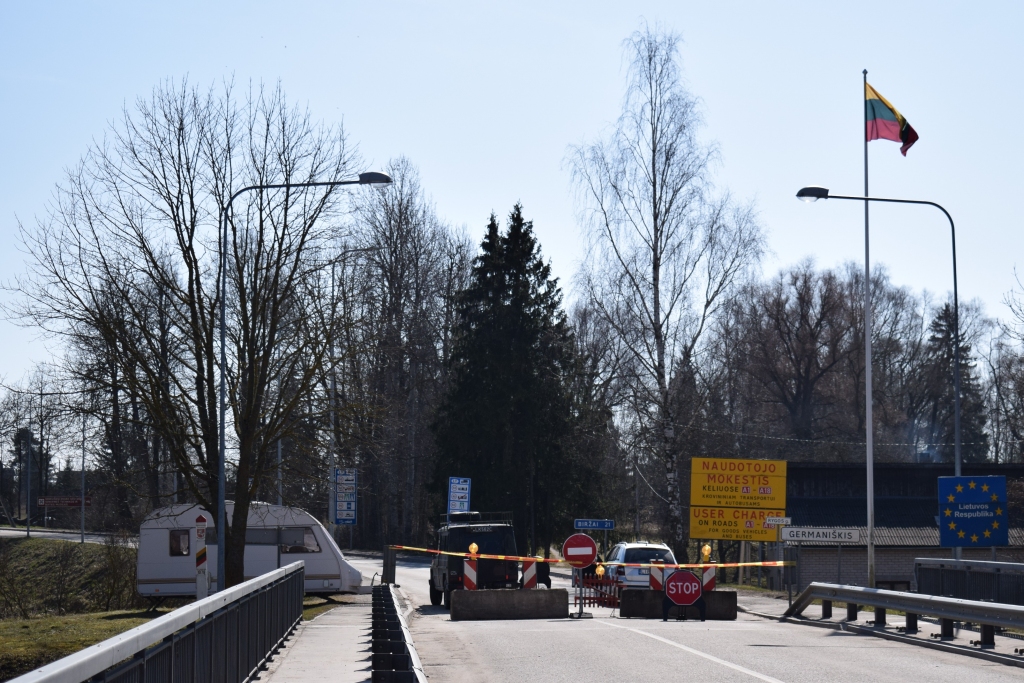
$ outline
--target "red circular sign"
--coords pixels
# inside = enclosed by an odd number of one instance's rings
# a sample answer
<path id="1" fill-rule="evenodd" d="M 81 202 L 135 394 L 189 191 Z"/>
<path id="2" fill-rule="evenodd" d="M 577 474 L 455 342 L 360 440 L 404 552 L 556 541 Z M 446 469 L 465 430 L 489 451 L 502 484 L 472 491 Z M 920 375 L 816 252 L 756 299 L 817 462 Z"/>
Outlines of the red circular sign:
<path id="1" fill-rule="evenodd" d="M 691 605 L 701 596 L 702 589 L 701 582 L 695 575 L 688 571 L 683 570 L 673 572 L 664 582 L 664 589 L 666 594 L 673 603 L 680 606 Z"/>
<path id="2" fill-rule="evenodd" d="M 597 556 L 597 546 L 594 540 L 586 534 L 576 533 L 569 537 L 563 545 L 562 552 L 562 556 L 569 564 L 575 568 L 582 568 L 593 564 Z"/>

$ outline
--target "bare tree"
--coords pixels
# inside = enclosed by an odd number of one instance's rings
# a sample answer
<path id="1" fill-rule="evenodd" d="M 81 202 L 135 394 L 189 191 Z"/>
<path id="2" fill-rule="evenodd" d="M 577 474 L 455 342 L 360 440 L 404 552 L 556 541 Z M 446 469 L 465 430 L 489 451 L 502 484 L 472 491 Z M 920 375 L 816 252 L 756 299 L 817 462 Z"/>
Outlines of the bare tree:
<path id="1" fill-rule="evenodd" d="M 630 354 L 633 422 L 644 434 L 648 450 L 662 460 L 666 471 L 672 540 L 680 547 L 686 538 L 687 519 L 679 477 L 681 462 L 670 442 L 676 426 L 686 427 L 689 416 L 673 414 L 669 390 L 676 368 L 690 368 L 699 375 L 704 334 L 734 285 L 757 260 L 763 249 L 762 235 L 751 206 L 737 206 L 728 195 L 714 197 L 710 179 L 716 148 L 701 143 L 698 134 L 702 124 L 698 100 L 681 84 L 677 36 L 646 28 L 635 33 L 626 43 L 630 66 L 623 112 L 609 138 L 598 143 L 573 147 L 569 160 L 589 243 L 589 255 L 578 280 L 585 293 Z"/>
<path id="2" fill-rule="evenodd" d="M 229 411 L 235 509 L 227 529 L 219 530 L 227 551 L 225 586 L 243 580 L 243 549 L 249 504 L 267 473 L 272 445 L 295 429 L 303 398 L 316 390 L 326 362 L 333 300 L 329 295 L 331 249 L 340 224 L 339 194 L 327 188 L 249 192 L 234 202 L 223 242 L 217 232 L 218 218 L 231 192 L 247 185 L 333 180 L 352 174 L 356 160 L 342 130 L 314 123 L 307 111 L 290 107 L 280 89 L 253 89 L 240 104 L 230 87 L 222 93 L 167 83 L 124 115 L 57 188 L 56 199 L 46 219 L 21 231 L 30 259 L 30 273 L 19 280 L 21 319 L 68 341 L 91 336 L 106 345 L 111 390 L 122 388 L 140 403 L 128 421 L 146 419 L 172 458 L 193 498 L 208 509 L 215 510 L 218 472 L 217 313 L 220 304 L 218 252 L 226 249 Z"/>

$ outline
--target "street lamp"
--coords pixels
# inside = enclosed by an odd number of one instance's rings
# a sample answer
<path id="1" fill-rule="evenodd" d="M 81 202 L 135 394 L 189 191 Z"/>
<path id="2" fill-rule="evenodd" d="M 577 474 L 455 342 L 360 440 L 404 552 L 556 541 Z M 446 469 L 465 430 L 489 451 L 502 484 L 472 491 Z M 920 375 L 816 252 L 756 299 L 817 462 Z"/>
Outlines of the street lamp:
<path id="1" fill-rule="evenodd" d="M 954 313 L 953 341 L 954 345 L 954 437 L 955 475 L 960 477 L 962 468 L 960 415 L 961 411 L 961 392 L 959 346 L 959 319 L 955 231 L 953 219 L 945 208 L 934 202 L 929 201 L 857 196 L 832 195 L 826 187 L 808 186 L 799 190 L 795 197 L 808 203 L 823 199 L 836 199 L 871 202 L 926 205 L 938 208 L 949 220 L 952 242 Z M 873 448 L 871 349 L 870 278 L 867 241 L 869 236 L 865 230 L 865 278 L 864 297 L 865 319 L 866 376 L 867 456 L 867 485 L 868 559 L 869 587 L 873 588 L 875 575 L 874 546 L 874 517 Z M 957 560 L 961 557 L 961 547 L 956 549 Z"/>
<path id="2" fill-rule="evenodd" d="M 219 252 L 220 275 L 219 279 L 220 309 L 219 313 L 220 339 L 219 402 L 219 438 L 217 508 L 218 550 L 217 554 L 218 592 L 226 588 L 226 531 L 225 508 L 226 431 L 225 427 L 226 407 L 226 263 L 227 218 L 234 200 L 243 193 L 256 190 L 289 189 L 319 187 L 333 187 L 345 185 L 368 185 L 372 187 L 382 187 L 392 183 L 392 178 L 385 173 L 375 172 L 360 173 L 357 180 L 341 180 L 318 182 L 251 185 L 243 188 L 232 194 L 220 213 L 219 238 Z"/>

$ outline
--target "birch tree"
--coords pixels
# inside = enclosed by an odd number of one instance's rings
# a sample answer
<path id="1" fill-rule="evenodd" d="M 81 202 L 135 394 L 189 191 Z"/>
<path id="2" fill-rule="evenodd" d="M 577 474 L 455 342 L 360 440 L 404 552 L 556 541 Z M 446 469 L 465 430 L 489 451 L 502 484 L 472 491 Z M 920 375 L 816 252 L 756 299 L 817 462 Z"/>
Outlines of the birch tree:
<path id="1" fill-rule="evenodd" d="M 702 122 L 698 100 L 683 85 L 678 55 L 678 36 L 644 27 L 625 42 L 630 65 L 622 113 L 607 138 L 571 148 L 569 161 L 589 250 L 578 280 L 584 292 L 629 353 L 632 404 L 625 418 L 640 434 L 645 453 L 661 460 L 666 472 L 671 539 L 680 548 L 687 536 L 687 519 L 679 449 L 672 444 L 677 429 L 685 430 L 692 415 L 674 415 L 669 393 L 675 371 L 695 372 L 698 394 L 704 334 L 735 284 L 759 258 L 763 248 L 762 234 L 752 208 L 734 203 L 727 193 L 716 196 L 711 185 L 712 169 L 718 150 L 699 139 Z"/>

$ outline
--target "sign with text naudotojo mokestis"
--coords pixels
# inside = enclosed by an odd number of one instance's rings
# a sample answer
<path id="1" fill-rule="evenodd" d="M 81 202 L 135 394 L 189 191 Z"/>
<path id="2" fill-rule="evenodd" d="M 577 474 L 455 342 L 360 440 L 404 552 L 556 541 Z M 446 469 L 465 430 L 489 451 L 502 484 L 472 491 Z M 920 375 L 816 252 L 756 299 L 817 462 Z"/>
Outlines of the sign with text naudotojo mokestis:
<path id="1" fill-rule="evenodd" d="M 691 468 L 691 487 L 690 506 L 700 506 L 784 510 L 786 506 L 786 461 L 774 460 L 752 460 L 721 458 L 693 458 Z"/>

